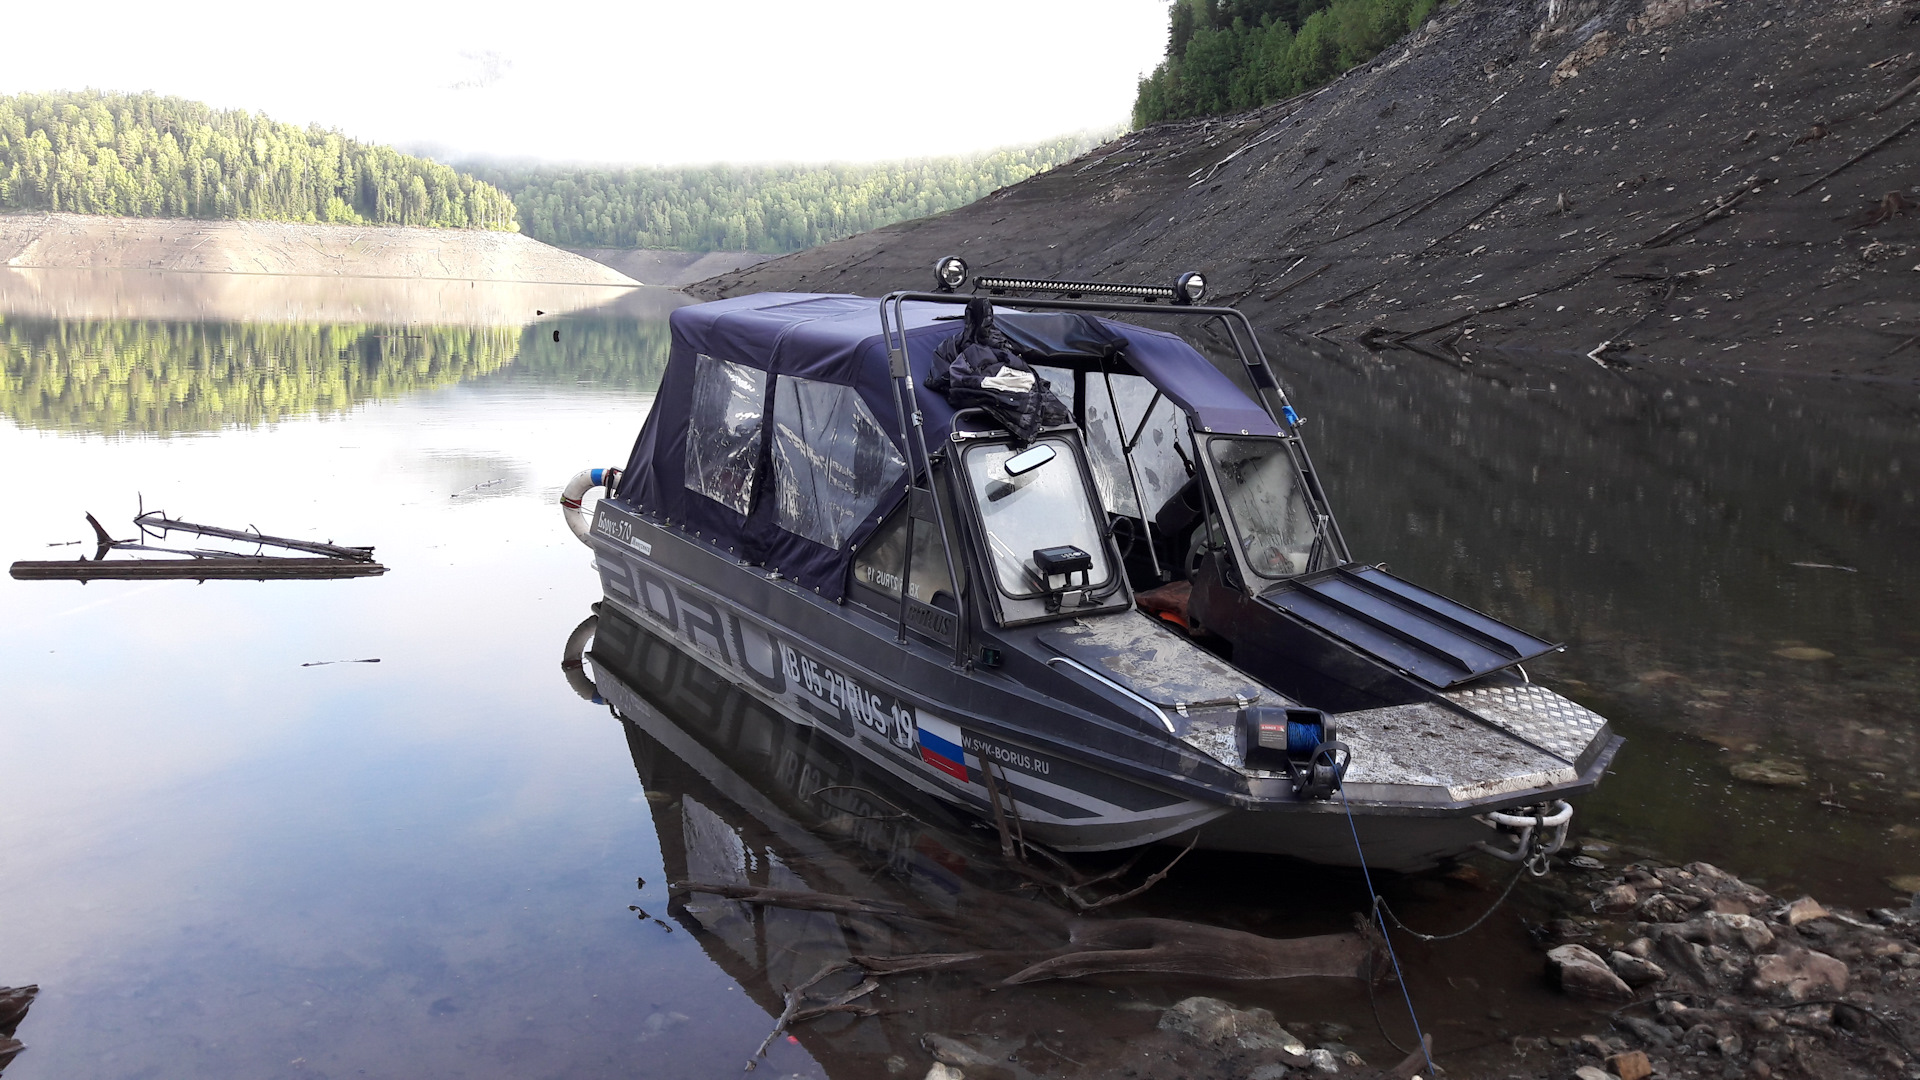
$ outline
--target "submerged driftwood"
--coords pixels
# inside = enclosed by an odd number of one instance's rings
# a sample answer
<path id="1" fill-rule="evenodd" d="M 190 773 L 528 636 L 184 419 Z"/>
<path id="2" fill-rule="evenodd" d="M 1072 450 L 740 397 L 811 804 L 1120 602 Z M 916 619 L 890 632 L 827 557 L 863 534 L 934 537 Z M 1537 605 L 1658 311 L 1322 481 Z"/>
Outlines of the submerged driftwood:
<path id="1" fill-rule="evenodd" d="M 1070 930 L 1074 951 L 1035 963 L 1007 977 L 1003 983 L 1012 985 L 1051 979 L 1126 972 L 1184 975 L 1229 980 L 1267 980 L 1304 977 L 1372 978 L 1373 943 L 1357 932 L 1282 939 L 1176 920 L 1143 918 L 1121 920 L 1075 920 Z"/>

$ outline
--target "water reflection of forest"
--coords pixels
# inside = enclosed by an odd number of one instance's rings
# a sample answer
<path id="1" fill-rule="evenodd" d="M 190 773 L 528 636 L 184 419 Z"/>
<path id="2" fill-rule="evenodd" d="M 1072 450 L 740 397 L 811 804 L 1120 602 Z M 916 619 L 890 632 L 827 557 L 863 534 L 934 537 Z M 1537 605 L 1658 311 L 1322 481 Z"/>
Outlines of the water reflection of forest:
<path id="1" fill-rule="evenodd" d="M 301 416 L 339 414 L 364 403 L 400 397 L 498 372 L 521 359 L 518 369 L 534 379 L 646 390 L 657 384 L 668 344 L 665 321 L 606 318 L 511 326 L 482 327 L 316 323 L 251 323 L 3 318 L 0 322 L 0 412 L 23 428 L 103 434 L 154 435 L 251 427 Z"/>

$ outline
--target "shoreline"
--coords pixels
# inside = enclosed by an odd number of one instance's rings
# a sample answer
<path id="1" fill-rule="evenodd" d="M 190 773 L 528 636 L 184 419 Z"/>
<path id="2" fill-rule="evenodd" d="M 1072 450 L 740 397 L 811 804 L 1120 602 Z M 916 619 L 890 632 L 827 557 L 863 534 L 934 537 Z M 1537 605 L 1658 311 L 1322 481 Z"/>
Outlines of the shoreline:
<path id="1" fill-rule="evenodd" d="M 10 269 L 150 271 L 261 277 L 376 278 L 545 285 L 635 287 L 641 283 L 600 262 L 537 241 L 518 233 L 386 226 L 330 225 L 270 221 L 130 218 L 60 213 L 0 214 L 0 265 Z"/>

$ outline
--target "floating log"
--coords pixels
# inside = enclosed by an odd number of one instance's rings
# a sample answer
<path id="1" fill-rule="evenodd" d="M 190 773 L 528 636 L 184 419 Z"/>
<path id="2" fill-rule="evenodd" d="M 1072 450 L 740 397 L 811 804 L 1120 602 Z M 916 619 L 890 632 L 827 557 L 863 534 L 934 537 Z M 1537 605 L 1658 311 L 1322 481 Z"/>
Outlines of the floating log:
<path id="1" fill-rule="evenodd" d="M 193 523 L 164 517 L 159 511 L 140 514 L 133 522 L 144 530 L 152 530 L 161 532 L 178 531 L 302 551 L 331 558 L 371 563 L 374 549 L 370 547 L 348 546 L 278 537 L 248 530 L 239 530 Z"/>
<path id="2" fill-rule="evenodd" d="M 329 558 L 301 558 L 240 556 L 186 559 L 17 561 L 11 565 L 10 574 L 16 580 L 72 580 L 119 579 L 162 580 L 181 579 L 196 580 L 229 579 L 252 580 L 287 579 L 322 579 L 375 576 L 386 573 L 387 567 L 376 562 Z"/>

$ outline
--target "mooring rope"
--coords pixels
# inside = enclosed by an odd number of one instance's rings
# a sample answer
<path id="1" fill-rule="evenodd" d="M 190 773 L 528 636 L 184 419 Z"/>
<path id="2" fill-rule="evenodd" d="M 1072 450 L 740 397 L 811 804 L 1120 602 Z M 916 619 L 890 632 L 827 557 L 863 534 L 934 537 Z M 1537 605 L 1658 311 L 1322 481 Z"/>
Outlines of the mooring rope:
<path id="1" fill-rule="evenodd" d="M 1504 904 L 1528 869 L 1526 865 L 1522 864 L 1499 897 L 1483 914 L 1463 929 L 1449 934 L 1427 934 L 1419 932 L 1406 925 L 1391 909 L 1383 897 L 1375 894 L 1374 903 L 1377 911 L 1382 912 L 1406 933 L 1422 941 L 1435 942 L 1451 940 L 1468 934 L 1483 924 Z"/>
<path id="2" fill-rule="evenodd" d="M 1429 1078 L 1434 1074 L 1435 1069 L 1425 1036 L 1417 1017 L 1398 959 L 1390 938 L 1390 930 L 1381 916 L 1378 895 L 1371 880 L 1370 872 L 1342 782 L 1338 786 L 1343 808 L 1355 843 L 1357 855 L 1369 895 L 1375 899 L 1374 920 L 1379 925 L 1397 981 L 1402 989 L 1403 997 L 1415 1030 L 1416 1042 L 1427 1065 Z M 1371 988 L 1371 972 L 1369 984 Z"/>

